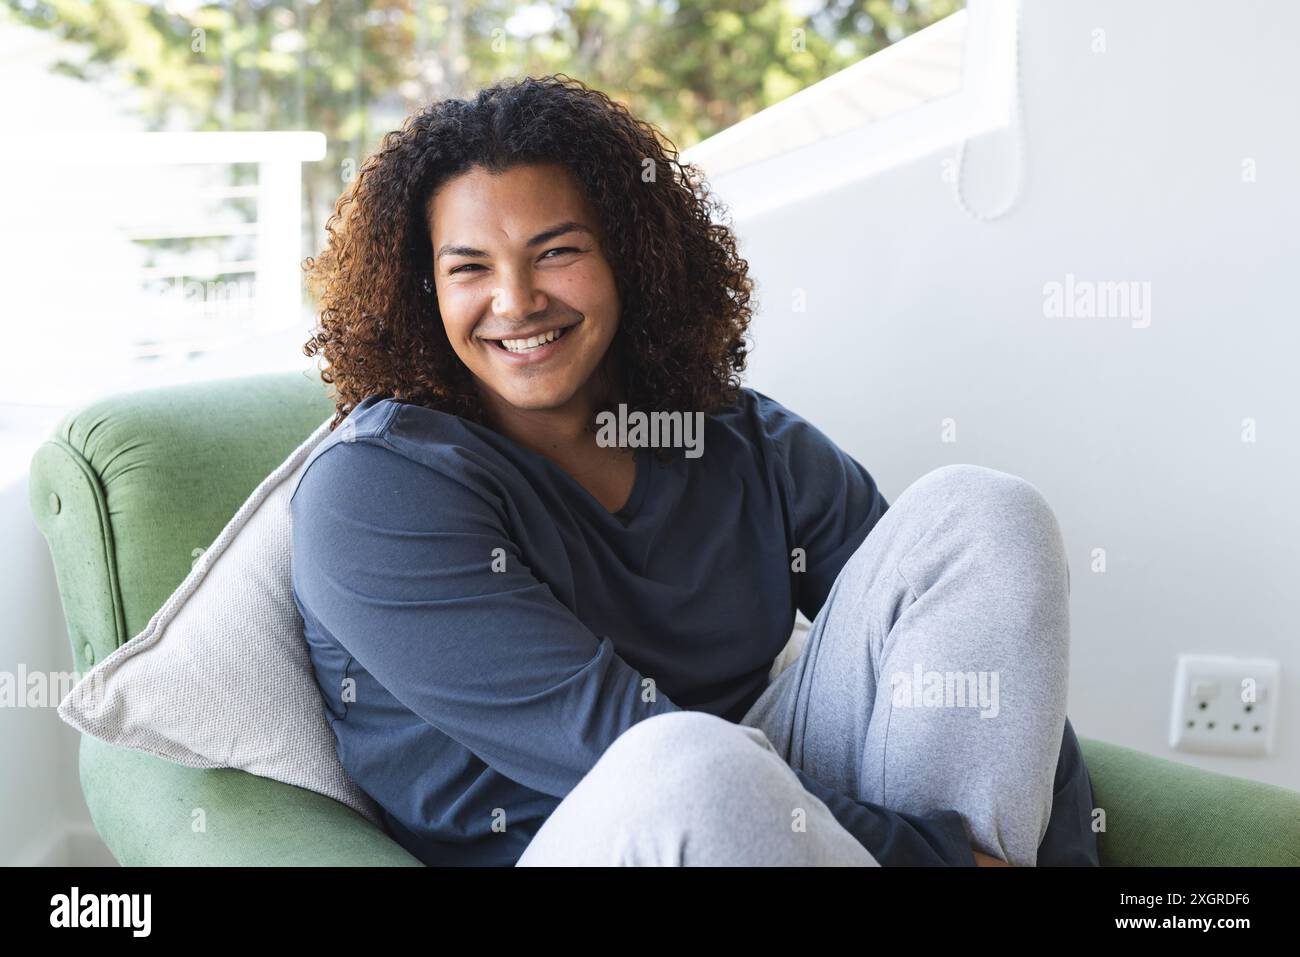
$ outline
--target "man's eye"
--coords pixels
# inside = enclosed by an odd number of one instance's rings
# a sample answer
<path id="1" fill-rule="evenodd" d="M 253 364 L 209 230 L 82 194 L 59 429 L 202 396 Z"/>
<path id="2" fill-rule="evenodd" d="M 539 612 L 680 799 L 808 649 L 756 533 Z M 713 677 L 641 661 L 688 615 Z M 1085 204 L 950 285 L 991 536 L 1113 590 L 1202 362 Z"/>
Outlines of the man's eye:
<path id="1" fill-rule="evenodd" d="M 554 247 L 543 254 L 542 258 L 547 258 L 552 253 L 557 253 L 561 254 L 575 252 L 582 252 L 582 250 L 576 247 Z M 483 268 L 481 264 L 473 263 L 469 263 L 457 267 L 450 270 L 450 274 L 456 274 L 468 269 L 476 268 L 481 269 Z"/>

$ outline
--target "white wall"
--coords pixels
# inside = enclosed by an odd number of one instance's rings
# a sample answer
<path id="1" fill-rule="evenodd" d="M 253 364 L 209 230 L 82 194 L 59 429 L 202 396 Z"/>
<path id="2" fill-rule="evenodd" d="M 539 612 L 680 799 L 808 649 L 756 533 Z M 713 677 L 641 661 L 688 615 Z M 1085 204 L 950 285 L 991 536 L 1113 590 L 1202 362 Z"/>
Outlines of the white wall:
<path id="1" fill-rule="evenodd" d="M 945 463 L 971 462 L 1022 475 L 1042 490 L 1059 517 L 1070 554 L 1073 624 L 1069 714 L 1077 732 L 1212 769 L 1300 789 L 1300 739 L 1297 728 L 1300 537 L 1300 431 L 1296 368 L 1300 339 L 1294 287 L 1300 275 L 1300 136 L 1295 95 L 1300 88 L 1300 5 L 1282 0 L 1233 5 L 1203 0 L 1056 2 L 1027 2 L 1021 29 L 1026 175 L 1018 205 L 1005 218 L 985 225 L 962 214 L 943 175 L 952 147 L 775 211 L 735 218 L 743 250 L 761 287 L 749 382 L 815 422 L 873 473 L 892 502 L 913 479 Z M 1265 758 L 1224 758 L 1171 751 L 1166 744 L 1175 659 L 1181 651 L 1278 657 L 1284 674 L 1276 751 Z M 1077 279 L 1150 282 L 1150 326 L 1139 328 L 1130 320 L 1045 318 L 1044 283 Z M 993 172 L 1014 155 L 1005 132 L 971 146 L 965 186 L 972 207 L 995 209 L 1010 178 Z M 724 176 L 711 181 L 718 195 L 741 205 Z M 1106 573 L 1091 572 L 1092 548 L 1106 549 Z M 941 442 L 940 422 L 956 419 L 957 442 Z M 1242 442 L 1242 419 L 1257 421 L 1257 442 Z M 792 310 L 794 289 L 806 290 L 807 312 Z M 1246 158 L 1255 160 L 1257 182 L 1242 182 Z M 1098 28 L 1105 30 L 1105 53 L 1092 50 Z"/>
<path id="2" fill-rule="evenodd" d="M 112 857 L 95 832 L 80 788 L 77 755 L 80 734 L 57 717 L 57 700 L 30 698 L 18 687 L 18 706 L 0 708 L 0 865 L 112 865 Z M 0 608 L 6 610 L 0 636 L 0 671 L 16 682 L 20 676 L 42 673 L 46 682 L 74 668 L 48 545 L 36 526 L 29 507 L 26 466 L 38 445 L 54 427 L 58 409 L 22 409 L 0 405 L 0 540 L 6 544 L 0 555 Z"/>

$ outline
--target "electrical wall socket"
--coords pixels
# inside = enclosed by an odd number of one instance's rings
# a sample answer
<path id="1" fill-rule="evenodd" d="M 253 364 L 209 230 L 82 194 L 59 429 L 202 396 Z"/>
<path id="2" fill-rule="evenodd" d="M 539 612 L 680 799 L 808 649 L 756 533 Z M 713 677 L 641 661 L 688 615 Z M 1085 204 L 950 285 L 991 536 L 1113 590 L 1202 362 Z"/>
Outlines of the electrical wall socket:
<path id="1" fill-rule="evenodd" d="M 1278 660 L 1185 654 L 1178 657 L 1168 744 L 1175 749 L 1204 753 L 1243 755 L 1263 755 L 1272 752 L 1279 708 L 1280 666 Z"/>

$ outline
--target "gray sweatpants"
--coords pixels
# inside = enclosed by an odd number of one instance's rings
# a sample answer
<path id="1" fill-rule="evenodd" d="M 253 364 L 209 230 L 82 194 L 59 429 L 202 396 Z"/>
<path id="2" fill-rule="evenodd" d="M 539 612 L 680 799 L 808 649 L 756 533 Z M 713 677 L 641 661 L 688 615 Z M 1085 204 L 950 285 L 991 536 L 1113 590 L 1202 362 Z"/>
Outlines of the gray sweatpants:
<path id="1" fill-rule="evenodd" d="M 699 711 L 672 712 L 641 721 L 620 735 L 543 824 L 517 865 L 877 865 L 874 858 L 797 779 L 793 767 L 852 797 L 911 814 L 953 808 L 962 814 L 974 849 L 1022 867 L 1043 863 L 1095 863 L 1095 842 L 1085 854 L 1092 793 L 1076 738 L 1066 719 L 1069 574 L 1060 528 L 1044 497 L 1024 479 L 983 467 L 956 464 L 928 472 L 904 491 L 842 568 L 796 659 L 775 677 L 739 724 Z M 1050 817 L 1055 847 L 1046 853 Z"/>

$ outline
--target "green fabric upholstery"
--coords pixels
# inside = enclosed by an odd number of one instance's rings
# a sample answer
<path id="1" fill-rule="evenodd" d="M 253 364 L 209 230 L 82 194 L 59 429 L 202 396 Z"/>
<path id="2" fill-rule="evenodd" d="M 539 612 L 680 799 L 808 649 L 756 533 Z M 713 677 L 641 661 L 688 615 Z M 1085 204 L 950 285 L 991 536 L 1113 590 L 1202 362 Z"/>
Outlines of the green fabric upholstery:
<path id="1" fill-rule="evenodd" d="M 51 549 L 74 662 L 80 675 L 139 632 L 189 571 L 197 551 L 209 545 L 260 481 L 334 411 L 325 386 L 313 373 L 281 373 L 125 393 L 70 412 L 33 457 L 29 484 L 31 510 Z M 118 861 L 125 865 L 420 865 L 419 861 L 358 814 L 323 795 L 232 769 L 195 770 L 83 736 L 80 753 L 81 785 L 95 826 Z M 1100 844 L 1103 865 L 1295 865 L 1300 863 L 1300 794 L 1187 766 L 1080 736 L 1099 805 L 1107 814 Z"/>
<path id="2" fill-rule="evenodd" d="M 1079 737 L 1093 785 L 1096 806 L 1106 811 L 1105 831 L 1099 833 L 1099 851 L 1103 866 L 1300 866 L 1300 793 L 1276 786 L 1200 769 L 1106 742 Z"/>
<path id="3" fill-rule="evenodd" d="M 68 415 L 33 456 L 30 485 L 31 504 L 38 524 L 51 544 L 77 670 L 81 673 L 140 631 L 190 570 L 198 549 L 207 548 L 261 480 L 334 411 L 323 383 L 293 372 L 134 392 L 103 399 Z"/>
<path id="4" fill-rule="evenodd" d="M 233 769 L 196 770 L 139 752 L 111 746 L 88 735 L 81 735 L 80 781 L 94 825 L 122 866 L 424 866 L 381 830 L 344 805 L 318 793 Z"/>

